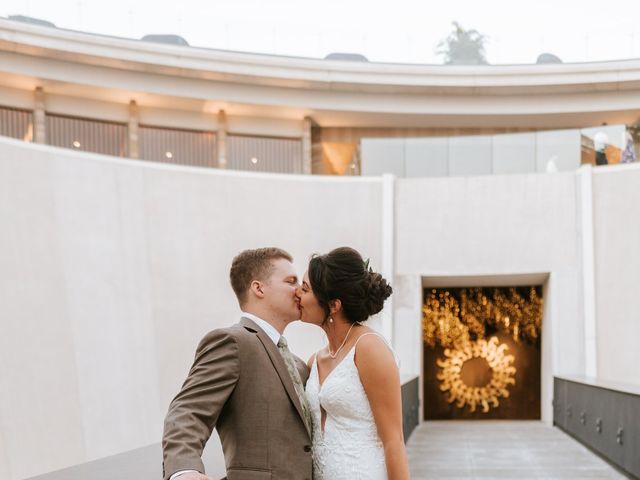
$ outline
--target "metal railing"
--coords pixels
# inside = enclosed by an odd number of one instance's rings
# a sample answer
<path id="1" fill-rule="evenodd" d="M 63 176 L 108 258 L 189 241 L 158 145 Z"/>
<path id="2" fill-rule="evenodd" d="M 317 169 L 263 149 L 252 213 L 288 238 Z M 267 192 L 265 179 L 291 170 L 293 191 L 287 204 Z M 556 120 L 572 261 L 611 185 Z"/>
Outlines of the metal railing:
<path id="1" fill-rule="evenodd" d="M 640 478 L 640 387 L 631 387 L 596 381 L 588 378 L 566 377 L 554 377 L 554 395 L 553 400 L 554 424 L 615 466 L 634 478 Z"/>

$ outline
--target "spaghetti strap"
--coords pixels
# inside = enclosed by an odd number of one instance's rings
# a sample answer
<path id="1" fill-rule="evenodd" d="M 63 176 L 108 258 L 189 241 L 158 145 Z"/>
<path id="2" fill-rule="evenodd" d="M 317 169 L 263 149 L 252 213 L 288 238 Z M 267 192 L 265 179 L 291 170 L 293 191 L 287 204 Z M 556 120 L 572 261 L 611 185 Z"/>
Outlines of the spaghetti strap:
<path id="1" fill-rule="evenodd" d="M 355 358 L 356 347 L 361 338 L 368 335 L 375 335 L 381 338 L 394 357 L 396 363 L 399 368 L 400 364 L 399 358 L 387 340 L 384 336 L 377 332 L 366 332 L 361 335 L 357 339 L 352 348 Z"/>
<path id="2" fill-rule="evenodd" d="M 375 335 L 380 337 L 388 347 L 389 345 L 386 339 L 380 333 L 376 332 L 365 332 L 357 338 L 356 342 L 355 342 L 353 347 L 355 350 L 355 348 L 360 340 L 362 338 L 368 335 Z"/>

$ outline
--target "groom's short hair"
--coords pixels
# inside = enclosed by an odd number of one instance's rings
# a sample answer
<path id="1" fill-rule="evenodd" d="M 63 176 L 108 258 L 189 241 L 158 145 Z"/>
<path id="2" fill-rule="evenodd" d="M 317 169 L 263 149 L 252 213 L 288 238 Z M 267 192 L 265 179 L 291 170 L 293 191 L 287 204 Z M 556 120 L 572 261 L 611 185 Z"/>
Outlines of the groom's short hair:
<path id="1" fill-rule="evenodd" d="M 230 282 L 241 306 L 247 301 L 247 294 L 252 281 L 255 280 L 265 281 L 270 277 L 273 268 L 272 261 L 281 258 L 293 263 L 293 258 L 288 252 L 276 247 L 261 248 L 244 250 L 234 257 L 230 271 Z"/>

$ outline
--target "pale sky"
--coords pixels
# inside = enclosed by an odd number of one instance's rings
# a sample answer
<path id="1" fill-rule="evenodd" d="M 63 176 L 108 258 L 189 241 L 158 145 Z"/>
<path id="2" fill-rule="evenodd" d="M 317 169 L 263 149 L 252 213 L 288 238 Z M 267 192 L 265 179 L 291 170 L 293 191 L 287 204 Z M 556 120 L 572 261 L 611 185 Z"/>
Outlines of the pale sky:
<path id="1" fill-rule="evenodd" d="M 371 61 L 384 62 L 440 64 L 442 60 L 435 52 L 438 42 L 447 36 L 455 19 L 465 28 L 473 28 L 488 37 L 486 48 L 487 59 L 493 64 L 534 63 L 540 53 L 551 52 L 566 62 L 598 61 L 640 57 L 640 0 L 539 0 L 526 3 L 521 0 L 453 0 L 436 2 L 427 0 L 325 0 L 313 2 L 306 0 L 180 0 L 171 3 L 146 0 L 0 0 L 0 16 L 23 14 L 51 21 L 61 28 L 133 38 L 138 38 L 149 33 L 174 33 L 182 36 L 193 46 L 242 51 L 321 58 L 332 52 L 362 53 Z"/>

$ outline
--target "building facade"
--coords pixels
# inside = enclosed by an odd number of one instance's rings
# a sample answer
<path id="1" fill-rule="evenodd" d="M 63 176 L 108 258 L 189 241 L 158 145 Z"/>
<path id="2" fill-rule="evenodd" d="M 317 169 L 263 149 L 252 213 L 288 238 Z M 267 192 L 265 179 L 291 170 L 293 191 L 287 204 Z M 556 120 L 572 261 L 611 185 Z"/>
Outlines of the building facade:
<path id="1" fill-rule="evenodd" d="M 315 60 L 232 53 L 98 36 L 0 20 L 0 322 L 0 478 L 20 479 L 157 443 L 165 410 L 189 367 L 197 341 L 209 330 L 235 322 L 239 312 L 227 279 L 230 260 L 240 249 L 278 244 L 293 254 L 298 272 L 304 272 L 310 254 L 352 244 L 393 283 L 394 294 L 372 324 L 389 338 L 398 354 L 404 378 L 424 377 L 423 309 L 427 290 L 537 286 L 544 300 L 539 359 L 539 386 L 539 418 L 552 423 L 553 377 L 570 375 L 637 384 L 640 295 L 640 163 L 593 167 L 582 147 L 598 152 L 603 129 L 615 148 L 614 132 L 631 132 L 640 117 L 640 60 L 588 64 L 487 67 L 414 66 Z M 296 324 L 287 332 L 291 346 L 304 358 L 323 345 L 322 331 Z M 480 155 L 476 141 L 492 146 Z M 491 169 L 476 170 L 475 157 Z M 421 387 L 422 409 L 430 404 Z M 556 154 L 556 170 L 547 167 Z M 570 150 L 563 135 L 572 137 Z"/>

